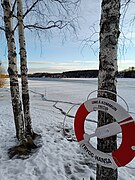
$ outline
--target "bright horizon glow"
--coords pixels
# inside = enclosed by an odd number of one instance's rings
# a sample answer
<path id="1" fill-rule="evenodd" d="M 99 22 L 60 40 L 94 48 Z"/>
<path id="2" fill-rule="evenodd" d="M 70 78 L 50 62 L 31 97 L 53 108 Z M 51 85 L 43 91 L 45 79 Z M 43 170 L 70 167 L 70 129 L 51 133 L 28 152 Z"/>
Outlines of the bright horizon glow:
<path id="1" fill-rule="evenodd" d="M 29 61 L 28 64 L 28 73 L 36 73 L 40 72 L 55 73 L 61 73 L 67 71 L 84 70 L 94 70 L 92 69 L 98 70 L 99 68 L 99 64 L 96 59 L 94 62 L 94 60 L 92 61 L 84 61 L 82 64 L 82 61 L 73 61 L 61 62 L 57 62 L 57 67 L 55 61 Z M 135 67 L 135 61 L 131 60 L 118 60 L 118 71 L 121 71 L 129 68 L 130 67 Z M 2 64 L 6 72 L 7 67 L 7 63 L 4 61 L 2 61 Z M 19 65 L 18 66 L 19 68 Z M 18 70 L 19 72 L 19 69 Z"/>
<path id="2" fill-rule="evenodd" d="M 32 68 L 29 68 L 29 73 L 43 72 L 54 73 L 60 73 L 66 71 L 84 70 L 88 70 L 99 69 L 99 65 L 97 61 L 96 60 L 94 61 L 84 61 L 82 64 L 82 61 L 69 61 L 62 63 L 64 62 L 59 62 L 57 63 L 57 67 L 55 67 L 56 63 L 55 60 L 53 63 L 52 61 L 50 62 L 40 61 L 39 63 L 38 61 L 34 62 L 30 62 Z M 124 70 L 129 68 L 130 67 L 135 67 L 135 61 L 129 60 L 131 61 L 127 60 L 128 61 L 124 60 L 120 60 L 119 62 L 118 60 L 118 71 Z M 38 65 L 38 69 L 37 67 Z"/>

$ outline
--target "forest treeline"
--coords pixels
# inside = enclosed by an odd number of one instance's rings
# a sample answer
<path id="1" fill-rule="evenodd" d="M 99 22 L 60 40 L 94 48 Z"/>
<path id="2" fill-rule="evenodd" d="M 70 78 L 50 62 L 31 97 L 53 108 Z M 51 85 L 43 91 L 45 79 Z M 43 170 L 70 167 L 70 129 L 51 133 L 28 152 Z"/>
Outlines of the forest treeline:
<path id="1" fill-rule="evenodd" d="M 37 77 L 41 78 L 39 77 L 54 78 L 97 78 L 98 76 L 98 70 L 77 70 L 75 71 L 68 71 L 60 73 L 45 73 L 47 72 L 40 73 L 36 73 L 30 74 L 27 76 L 32 77 Z M 117 77 L 122 78 L 135 78 L 135 70 L 125 70 L 118 72 Z"/>
<path id="2" fill-rule="evenodd" d="M 98 76 L 98 70 L 78 70 L 74 71 L 70 71 L 59 73 L 36 73 L 30 74 L 27 76 L 32 77 L 44 77 L 59 78 L 93 78 Z"/>

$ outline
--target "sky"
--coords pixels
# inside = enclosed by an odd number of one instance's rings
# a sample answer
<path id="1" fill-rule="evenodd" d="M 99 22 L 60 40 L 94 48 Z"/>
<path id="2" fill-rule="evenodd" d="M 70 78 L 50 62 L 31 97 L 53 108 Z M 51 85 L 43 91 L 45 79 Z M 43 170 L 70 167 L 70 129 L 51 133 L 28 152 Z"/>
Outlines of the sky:
<path id="1" fill-rule="evenodd" d="M 100 12 L 101 0 L 83 0 L 80 5 L 78 14 L 79 14 L 78 20 L 79 24 L 79 28 L 77 30 L 77 38 L 72 32 L 66 35 L 66 37 L 59 33 L 58 30 L 53 30 L 51 34 L 48 33 L 46 37 L 44 35 L 42 38 L 42 44 L 31 32 L 25 31 L 26 39 L 27 54 L 29 73 L 40 72 L 59 72 L 76 70 L 97 69 L 99 65 L 98 62 L 99 44 L 98 42 L 91 47 L 90 48 L 91 43 L 86 41 L 96 29 L 96 33 L 93 37 L 94 41 L 98 39 L 99 26 L 100 18 Z M 127 10 L 123 22 L 121 19 L 121 30 L 122 32 L 119 40 L 118 59 L 118 69 L 121 70 L 126 69 L 129 67 L 135 66 L 135 56 L 134 52 L 135 46 L 135 35 L 134 26 L 131 26 L 130 21 L 134 15 L 133 3 Z M 0 61 L 2 61 L 4 68 L 7 69 L 7 63 L 8 65 L 7 56 L 7 52 L 6 41 L 3 34 L 1 34 L 2 43 L 0 43 Z M 18 69 L 19 67 L 19 60 L 18 62 Z M 121 12 L 124 12 L 123 8 Z M 124 35 L 127 38 L 123 38 Z"/>

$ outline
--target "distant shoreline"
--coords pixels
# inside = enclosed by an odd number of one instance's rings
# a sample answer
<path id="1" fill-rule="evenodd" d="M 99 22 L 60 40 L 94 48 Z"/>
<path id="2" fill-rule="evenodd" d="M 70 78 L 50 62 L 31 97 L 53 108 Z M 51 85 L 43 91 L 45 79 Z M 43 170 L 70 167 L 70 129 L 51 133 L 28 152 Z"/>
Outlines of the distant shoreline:
<path id="1" fill-rule="evenodd" d="M 98 76 L 98 70 L 78 70 L 76 71 L 70 71 L 59 73 L 48 73 L 44 72 L 42 73 L 38 73 L 28 74 L 28 77 L 33 78 L 97 78 Z M 125 71 L 126 70 L 118 72 L 117 77 L 120 78 L 135 78 L 135 70 L 127 70 Z"/>

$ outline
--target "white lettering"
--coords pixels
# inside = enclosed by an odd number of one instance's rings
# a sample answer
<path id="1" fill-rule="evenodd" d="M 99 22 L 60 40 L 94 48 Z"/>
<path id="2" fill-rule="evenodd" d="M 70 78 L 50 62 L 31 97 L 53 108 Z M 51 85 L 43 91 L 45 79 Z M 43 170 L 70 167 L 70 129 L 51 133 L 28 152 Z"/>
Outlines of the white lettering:
<path id="1" fill-rule="evenodd" d="M 108 158 L 104 158 L 94 154 L 95 153 L 91 152 L 85 144 L 82 144 L 80 145 L 83 150 L 84 150 L 86 154 L 90 156 L 92 158 L 96 160 L 94 161 L 100 162 L 106 164 L 112 164 L 111 160 Z"/>

